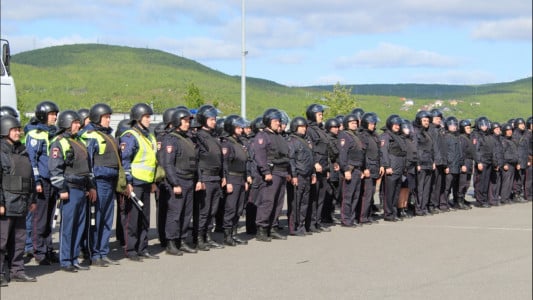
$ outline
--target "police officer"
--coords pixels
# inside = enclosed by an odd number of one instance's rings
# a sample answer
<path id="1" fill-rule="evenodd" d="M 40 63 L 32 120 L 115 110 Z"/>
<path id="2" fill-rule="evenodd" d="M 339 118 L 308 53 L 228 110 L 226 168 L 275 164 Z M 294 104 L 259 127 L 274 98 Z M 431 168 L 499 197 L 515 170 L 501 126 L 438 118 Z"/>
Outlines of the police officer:
<path id="1" fill-rule="evenodd" d="M 418 155 L 412 122 L 403 118 L 401 126 L 402 136 L 404 139 L 406 147 L 406 166 L 404 174 L 405 178 L 402 177 L 402 181 L 399 200 L 398 203 L 398 218 L 410 218 L 413 216 L 407 211 L 414 207 L 412 200 L 417 198 L 416 177 L 416 170 L 418 163 Z"/>
<path id="2" fill-rule="evenodd" d="M 267 109 L 263 115 L 263 123 L 266 128 L 262 131 L 258 132 L 252 145 L 254 156 L 254 161 L 258 174 L 261 178 L 259 182 L 258 192 L 259 196 L 256 220 L 257 230 L 256 239 L 259 241 L 269 242 L 273 239 L 286 239 L 286 237 L 280 234 L 275 223 L 281 212 L 286 191 L 285 186 L 289 170 L 288 145 L 281 135 L 278 134 L 282 116 L 279 110 L 275 109 Z"/>
<path id="3" fill-rule="evenodd" d="M 512 126 L 509 124 L 504 124 L 502 127 L 502 131 L 503 137 L 502 141 L 503 159 L 503 165 L 501 169 L 502 179 L 501 190 L 500 195 L 502 204 L 507 204 L 511 203 L 511 199 L 512 187 L 515 171 L 517 167 L 518 163 L 518 148 L 515 142 L 512 140 L 513 130 Z"/>
<path id="4" fill-rule="evenodd" d="M 166 213 L 165 236 L 166 234 L 166 252 L 171 255 L 181 255 L 184 253 L 197 253 L 196 249 L 189 247 L 186 240 L 189 235 L 189 225 L 192 219 L 193 207 L 193 197 L 196 179 L 197 163 L 197 158 L 196 147 L 194 142 L 188 134 L 190 127 L 190 123 L 192 116 L 187 109 L 176 109 L 170 117 L 172 128 L 161 140 L 161 146 L 158 151 L 158 155 L 162 166 L 165 170 L 166 176 L 165 185 L 169 186 L 169 197 L 167 200 L 168 211 Z"/>
<path id="5" fill-rule="evenodd" d="M 50 157 L 48 163 L 50 171 L 52 184 L 58 189 L 61 202 L 60 258 L 60 266 L 63 271 L 70 272 L 76 272 L 80 270 L 88 270 L 88 267 L 80 265 L 78 261 L 80 250 L 80 245 L 86 220 L 86 214 L 87 198 L 93 203 L 97 200 L 97 195 L 92 176 L 87 149 L 77 136 L 80 126 L 81 119 L 75 111 L 65 110 L 58 117 L 59 134 L 53 141 L 50 148 Z"/>
<path id="6" fill-rule="evenodd" d="M 37 196 L 36 203 L 36 208 L 33 214 L 32 224 L 34 257 L 40 265 L 49 265 L 58 261 L 57 254 L 53 251 L 51 234 L 52 232 L 51 224 L 57 197 L 57 192 L 50 182 L 50 173 L 48 165 L 50 142 L 56 133 L 57 129 L 54 125 L 57 119 L 57 114 L 59 110 L 58 106 L 52 101 L 43 101 L 36 105 L 35 116 L 26 126 L 24 130 L 26 134 L 26 146 L 32 166 L 35 180 Z"/>
<path id="7" fill-rule="evenodd" d="M 460 174 L 466 172 L 467 168 L 465 164 L 463 149 L 461 145 L 459 134 L 459 121 L 453 116 L 451 116 L 446 119 L 445 125 L 447 131 L 444 137 L 444 141 L 447 146 L 446 153 L 446 167 L 444 171 L 446 176 L 445 195 L 445 202 L 440 202 L 440 210 L 445 211 L 449 211 L 450 209 L 448 201 L 448 196 L 451 192 L 453 195 L 453 200 L 454 208 L 464 209 L 464 202 L 463 204 L 464 196 L 460 187 Z"/>
<path id="8" fill-rule="evenodd" d="M 336 118 L 331 118 L 326 121 L 324 126 L 330 143 L 328 144 L 329 150 L 330 170 L 329 168 L 330 175 L 328 179 L 328 184 L 330 188 L 327 190 L 324 202 L 322 217 L 325 223 L 340 224 L 340 220 L 335 217 L 335 206 L 341 202 L 341 192 L 340 177 L 341 177 L 339 164 L 338 163 L 339 153 L 338 140 L 338 136 L 341 124 Z"/>
<path id="9" fill-rule="evenodd" d="M 94 176 L 98 196 L 97 200 L 94 204 L 95 222 L 94 226 L 90 226 L 90 236 L 91 264 L 97 266 L 105 267 L 110 264 L 115 265 L 119 263 L 107 257 L 110 251 L 110 240 L 114 214 L 114 202 L 113 200 L 117 182 L 120 162 L 120 158 L 116 141 L 111 134 L 113 130 L 110 126 L 111 116 L 113 112 L 110 106 L 104 103 L 99 103 L 92 106 L 90 109 L 88 118 L 90 122 L 84 127 L 84 131 L 81 135 L 82 139 L 86 144 Z"/>
<path id="10" fill-rule="evenodd" d="M 491 171 L 488 196 L 489 196 L 489 204 L 493 206 L 499 206 L 501 203 L 500 199 L 501 181 L 501 169 L 504 165 L 504 157 L 502 142 L 501 127 L 500 123 L 496 122 L 491 122 L 490 135 L 493 140 L 492 142 L 494 146 L 493 155 L 493 167 Z"/>
<path id="11" fill-rule="evenodd" d="M 133 261 L 141 261 L 145 258 L 152 259 L 158 259 L 159 257 L 148 252 L 148 231 L 150 223 L 150 196 L 151 192 L 155 191 L 155 173 L 157 164 L 156 157 L 156 141 L 154 136 L 149 132 L 149 128 L 153 111 L 147 104 L 139 103 L 133 106 L 130 112 L 131 128 L 127 130 L 121 135 L 120 140 L 121 158 L 123 167 L 125 171 L 128 184 L 125 192 L 129 199 L 124 199 L 121 205 L 122 220 L 126 244 L 124 248 L 126 256 Z M 132 198 L 136 198 L 143 203 L 142 207 L 134 207 Z M 133 192 L 136 197 L 131 197 Z"/>
<path id="12" fill-rule="evenodd" d="M 475 175 L 474 182 L 475 196 L 478 206 L 485 208 L 490 207 L 489 203 L 488 194 L 490 179 L 490 175 L 492 167 L 492 161 L 493 145 L 492 140 L 489 135 L 490 122 L 489 119 L 483 116 L 478 118 L 475 125 L 476 129 L 476 133 L 473 142 L 476 147 L 475 160 Z"/>
<path id="13" fill-rule="evenodd" d="M 463 195 L 463 199 L 459 199 L 459 203 L 463 203 L 463 208 L 459 204 L 458 209 L 471 209 L 470 202 L 465 199 L 466 194 L 471 184 L 473 170 L 474 166 L 475 152 L 475 146 L 472 141 L 471 135 L 472 131 L 472 126 L 470 120 L 466 119 L 459 122 L 459 133 L 460 131 L 459 139 L 464 158 L 464 166 L 466 167 L 466 171 L 460 173 L 459 180 L 459 194 Z"/>
<path id="14" fill-rule="evenodd" d="M 413 128 L 417 145 L 418 158 L 417 175 L 417 195 L 415 209 L 415 215 L 420 216 L 429 215 L 428 206 L 431 193 L 431 182 L 432 174 L 435 168 L 434 159 L 433 140 L 428 132 L 431 118 L 431 114 L 425 110 L 421 110 L 416 114 Z"/>
<path id="15" fill-rule="evenodd" d="M 530 116 L 526 121 L 526 125 L 527 131 L 526 133 L 529 138 L 528 149 L 528 154 L 527 167 L 525 173 L 525 182 L 524 186 L 525 188 L 524 192 L 524 196 L 527 201 L 533 201 L 533 171 L 533 116 Z"/>
<path id="16" fill-rule="evenodd" d="M 341 226 L 348 227 L 354 227 L 358 225 L 358 215 L 356 211 L 360 199 L 361 183 L 362 178 L 370 176 L 370 172 L 365 165 L 365 145 L 356 134 L 358 126 L 358 120 L 356 115 L 350 114 L 344 117 L 344 129 L 339 135 L 339 163 L 340 169 L 343 175 L 343 192 L 341 208 Z"/>
<path id="17" fill-rule="evenodd" d="M 17 111 L 13 108 L 9 106 L 0 106 L 0 117 L 5 116 L 11 116 L 17 119 L 17 120 L 19 119 L 19 115 Z"/>
<path id="18" fill-rule="evenodd" d="M 122 224 L 121 217 L 120 202 L 124 203 L 124 199 L 125 195 L 122 192 L 116 191 L 115 195 L 116 201 L 116 208 L 117 206 L 116 212 L 115 233 L 116 238 L 119 242 L 121 246 L 125 246 L 124 232 Z M 131 128 L 131 119 L 123 119 L 118 123 L 117 128 L 115 132 L 114 138 L 116 143 L 119 144 L 119 139 L 122 134 L 127 130 Z"/>
<path id="19" fill-rule="evenodd" d="M 229 115 L 224 122 L 224 130 L 227 136 L 223 138 L 221 144 L 224 161 L 227 181 L 225 192 L 225 199 L 223 223 L 224 233 L 224 244 L 230 246 L 235 246 L 239 244 L 247 244 L 247 241 L 241 239 L 237 236 L 238 230 L 239 219 L 243 212 L 245 200 L 245 191 L 248 190 L 247 173 L 248 152 L 246 147 L 240 139 L 240 137 L 246 124 L 244 119 L 236 115 Z"/>
<path id="20" fill-rule="evenodd" d="M 249 175 L 247 180 L 250 185 L 249 193 L 246 206 L 246 233 L 252 235 L 256 235 L 257 231 L 256 222 L 257 210 L 257 206 L 259 202 L 259 188 L 262 181 L 262 177 L 257 168 L 254 158 L 253 145 L 256 140 L 255 138 L 257 134 L 265 128 L 261 117 L 256 117 L 251 124 L 252 134 L 248 137 L 249 139 L 248 147 L 249 151 L 248 173 Z"/>
<path id="21" fill-rule="evenodd" d="M 375 193 L 377 180 L 383 175 L 384 170 L 380 165 L 380 145 L 379 138 L 375 131 L 377 126 L 378 118 L 376 114 L 372 112 L 363 114 L 361 121 L 361 125 L 358 129 L 358 136 L 366 149 L 365 154 L 365 169 L 370 171 L 370 176 L 362 178 L 362 195 L 360 195 L 361 200 L 361 209 L 359 215 L 359 222 L 361 225 L 366 224 L 373 224 L 379 222 L 371 216 L 371 208 L 373 197 Z"/>
<path id="22" fill-rule="evenodd" d="M 315 162 L 312 142 L 306 137 L 307 121 L 302 117 L 296 117 L 290 123 L 290 130 L 291 134 L 288 140 L 289 154 L 291 174 L 291 183 L 294 187 L 293 191 L 294 195 L 293 197 L 291 213 L 289 217 L 289 234 L 297 236 L 306 236 L 305 221 L 307 215 L 311 185 L 315 183 L 316 177 L 314 166 Z"/>
<path id="23" fill-rule="evenodd" d="M 385 175 L 382 181 L 381 186 L 384 201 L 383 214 L 383 219 L 386 221 L 390 221 L 395 222 L 402 219 L 397 218 L 397 205 L 401 183 L 402 176 L 405 168 L 406 147 L 405 142 L 400 135 L 400 127 L 403 120 L 397 115 L 392 115 L 387 118 L 386 127 L 380 137 L 381 145 L 381 157 L 380 162 L 385 171 Z"/>
<path id="24" fill-rule="evenodd" d="M 310 140 L 312 140 L 315 162 L 316 183 L 311 186 L 310 199 L 310 221 L 307 226 L 311 232 L 319 232 L 321 231 L 328 232 L 332 230 L 322 225 L 322 211 L 327 192 L 329 188 L 327 180 L 329 176 L 329 139 L 322 126 L 324 107 L 319 104 L 311 104 L 306 111 L 306 115 L 309 126 L 306 133 Z"/>
<path id="25" fill-rule="evenodd" d="M 518 160 L 519 166 L 515 173 L 515 180 L 513 194 L 515 199 L 526 200 L 526 195 L 530 193 L 529 190 L 531 190 L 531 186 L 526 186 L 526 169 L 531 166 L 531 162 L 529 157 L 532 140 L 531 130 L 530 132 L 526 127 L 526 121 L 522 118 L 515 118 L 515 125 L 516 127 L 513 134 L 513 138 L 515 142 L 518 146 Z"/>
<path id="26" fill-rule="evenodd" d="M 37 278 L 29 276 L 25 273 L 23 259 L 26 233 L 25 228 L 27 211 L 35 209 L 35 190 L 31 164 L 25 148 L 20 142 L 21 132 L 20 122 L 14 117 L 10 115 L 1 115 L 0 120 L 0 232 L 0 286 L 4 287 L 8 285 L 7 278 L 5 272 L 9 271 L 11 280 L 23 282 L 35 282 Z"/>
<path id="27" fill-rule="evenodd" d="M 445 195 L 446 175 L 444 171 L 446 167 L 445 163 L 447 154 L 444 152 L 446 148 L 445 146 L 444 139 L 445 129 L 443 125 L 443 114 L 439 109 L 435 108 L 430 111 L 431 117 L 431 123 L 428 132 L 431 136 L 433 143 L 435 168 L 432 179 L 432 185 L 431 196 L 429 206 L 429 213 L 436 214 L 440 212 L 439 205 L 448 199 L 446 195 Z"/>
<path id="28" fill-rule="evenodd" d="M 204 105 L 198 109 L 196 117 L 197 122 L 202 126 L 196 133 L 196 138 L 199 163 L 198 164 L 198 181 L 195 188 L 197 202 L 199 205 L 198 249 L 204 251 L 209 248 L 220 249 L 225 247 L 211 239 L 211 233 L 213 226 L 213 220 L 217 211 L 222 193 L 222 186 L 225 186 L 226 180 L 223 173 L 223 160 L 221 147 L 219 141 L 215 135 L 216 123 L 216 118 L 218 114 L 218 110 L 212 105 Z"/>
<path id="29" fill-rule="evenodd" d="M 86 108 L 82 108 L 81 110 L 80 108 L 77 112 L 80 117 L 81 121 L 81 125 L 80 132 L 81 134 L 82 130 L 81 129 L 84 129 L 86 125 L 88 125 L 90 122 L 89 113 L 90 115 L 90 110 Z"/>

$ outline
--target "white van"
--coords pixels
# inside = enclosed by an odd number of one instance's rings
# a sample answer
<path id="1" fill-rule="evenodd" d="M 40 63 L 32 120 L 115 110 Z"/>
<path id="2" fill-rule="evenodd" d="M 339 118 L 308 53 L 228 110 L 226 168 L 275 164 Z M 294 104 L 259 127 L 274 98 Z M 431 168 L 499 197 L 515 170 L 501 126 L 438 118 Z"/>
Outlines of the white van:
<path id="1" fill-rule="evenodd" d="M 0 73 L 1 80 L 0 93 L 0 106 L 9 106 L 13 108 L 18 110 L 17 105 L 17 98 L 15 84 L 12 76 L 10 70 L 10 58 L 11 60 L 9 42 L 4 39 L 0 39 L 1 42 L 0 47 L 1 54 Z"/>

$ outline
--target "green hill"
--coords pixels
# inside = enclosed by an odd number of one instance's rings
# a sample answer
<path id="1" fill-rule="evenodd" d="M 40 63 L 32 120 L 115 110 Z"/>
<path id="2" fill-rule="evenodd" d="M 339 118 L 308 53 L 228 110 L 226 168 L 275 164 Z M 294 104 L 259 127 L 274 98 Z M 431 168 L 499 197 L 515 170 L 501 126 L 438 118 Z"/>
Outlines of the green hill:
<path id="1" fill-rule="evenodd" d="M 224 114 L 240 113 L 240 77 L 227 75 L 188 59 L 158 50 L 94 44 L 80 44 L 45 48 L 21 53 L 13 56 L 12 73 L 15 78 L 21 111 L 31 111 L 38 102 L 44 99 L 51 99 L 57 102 L 61 109 L 77 109 L 101 102 L 109 103 L 116 112 L 128 112 L 131 106 L 138 102 L 152 103 L 156 112 L 161 114 L 166 108 L 184 104 L 187 84 L 194 83 L 207 103 L 218 103 Z M 474 86 L 405 84 L 391 85 L 349 85 L 355 95 L 357 107 L 362 107 L 367 111 L 375 111 L 383 118 L 392 113 L 399 113 L 403 116 L 412 118 L 418 108 L 431 106 L 438 99 L 445 100 L 442 108 L 460 118 L 471 118 L 482 114 L 501 121 L 517 115 L 525 116 L 531 114 L 532 96 L 532 77 L 513 82 Z M 271 81 L 255 78 L 247 78 L 247 117 L 252 118 L 261 114 L 266 108 L 277 107 L 287 111 L 292 116 L 301 115 L 308 104 L 319 101 L 325 91 L 331 90 L 332 86 L 318 86 L 302 88 L 287 87 Z M 415 105 L 406 109 L 402 97 L 414 99 Z M 447 100 L 458 99 L 456 106 L 447 106 Z"/>

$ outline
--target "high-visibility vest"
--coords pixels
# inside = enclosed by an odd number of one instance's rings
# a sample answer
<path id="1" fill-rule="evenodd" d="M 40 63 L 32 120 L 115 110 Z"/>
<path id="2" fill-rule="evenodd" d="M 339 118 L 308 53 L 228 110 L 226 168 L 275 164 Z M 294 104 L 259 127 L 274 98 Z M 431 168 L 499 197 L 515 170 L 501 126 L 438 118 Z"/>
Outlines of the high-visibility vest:
<path id="1" fill-rule="evenodd" d="M 47 151 L 46 155 L 49 156 L 50 141 L 49 140 L 49 134 L 47 131 L 36 129 L 31 129 L 27 134 L 27 136 L 29 136 L 36 140 L 45 140 L 46 142 L 47 148 L 46 146 Z"/>
<path id="2" fill-rule="evenodd" d="M 136 139 L 139 145 L 139 148 L 136 154 L 131 163 L 131 173 L 133 177 L 139 180 L 146 182 L 153 183 L 155 179 L 155 173 L 157 164 L 156 153 L 157 149 L 157 145 L 155 137 L 151 134 L 147 137 L 134 129 L 130 129 L 123 132 L 122 136 L 128 133 L 132 134 Z"/>

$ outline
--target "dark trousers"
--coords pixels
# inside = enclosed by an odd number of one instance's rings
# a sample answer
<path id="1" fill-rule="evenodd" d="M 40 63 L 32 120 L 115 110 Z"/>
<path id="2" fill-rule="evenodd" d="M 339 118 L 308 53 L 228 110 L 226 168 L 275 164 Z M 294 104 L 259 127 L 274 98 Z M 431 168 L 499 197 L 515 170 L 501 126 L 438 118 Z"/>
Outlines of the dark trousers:
<path id="1" fill-rule="evenodd" d="M 501 201 L 504 202 L 511 200 L 512 187 L 514 174 L 514 167 L 510 167 L 506 172 L 503 168 L 501 171 L 501 177 L 502 179 L 500 195 L 501 197 Z"/>
<path id="2" fill-rule="evenodd" d="M 445 194 L 446 180 L 446 175 L 444 172 L 444 166 L 438 166 L 434 171 L 434 175 L 432 179 L 432 186 L 429 206 L 436 208 L 438 208 L 442 202 L 444 202 L 443 198 Z"/>
<path id="3" fill-rule="evenodd" d="M 189 234 L 189 225 L 192 219 L 193 207 L 193 200 L 195 185 L 194 180 L 179 179 L 179 185 L 182 191 L 179 195 L 174 194 L 171 189 L 168 193 L 170 196 L 167 203 L 168 210 L 166 214 L 165 227 L 165 235 L 167 240 L 174 240 L 187 238 Z M 169 188 L 172 189 L 171 185 L 165 185 Z"/>
<path id="4" fill-rule="evenodd" d="M 398 174 L 394 174 L 390 175 L 385 175 L 382 180 L 381 185 L 382 183 L 382 190 L 384 198 L 383 207 L 384 214 L 384 219 L 393 219 L 397 214 L 397 205 L 399 197 L 400 188 L 401 188 L 402 175 Z"/>
<path id="5" fill-rule="evenodd" d="M 362 222 L 367 222 L 370 220 L 372 199 L 376 189 L 376 183 L 377 179 L 369 177 L 362 178 L 360 195 L 361 203 L 361 208 L 359 216 L 359 222 L 364 223 Z"/>
<path id="6" fill-rule="evenodd" d="M 221 187 L 219 181 L 209 181 L 204 183 L 206 187 L 205 190 L 197 191 L 197 200 L 199 203 L 199 232 L 210 232 L 213 227 L 213 220 L 218 208 L 222 192 Z"/>
<path id="7" fill-rule="evenodd" d="M 316 173 L 316 184 L 311 185 L 310 196 L 310 201 L 308 211 L 309 223 L 308 221 L 310 227 L 320 227 L 322 222 L 322 213 L 324 201 L 328 187 L 326 172 L 321 173 Z"/>
<path id="8" fill-rule="evenodd" d="M 109 244 L 112 231 L 114 212 L 114 198 L 116 182 L 116 179 L 96 179 L 97 196 L 98 195 L 95 205 L 95 225 L 90 228 L 92 238 L 91 243 L 91 250 L 92 259 L 102 258 L 107 256 L 111 250 Z"/>
<path id="9" fill-rule="evenodd" d="M 0 274 L 2 274 L 8 270 L 5 265 L 7 263 L 11 276 L 18 275 L 24 272 L 24 259 L 23 261 L 26 231 L 26 220 L 25 216 L 0 216 Z"/>
<path id="10" fill-rule="evenodd" d="M 289 230 L 291 234 L 300 233 L 305 233 L 305 220 L 307 215 L 311 185 L 311 178 L 309 177 L 298 176 L 298 185 L 293 187 L 291 190 L 293 193 L 291 205 L 291 212 L 289 218 Z"/>
<path id="11" fill-rule="evenodd" d="M 447 200 L 448 199 L 448 195 L 453 194 L 453 202 L 454 204 L 458 204 L 460 198 L 464 198 L 464 194 L 460 194 L 459 183 L 460 178 L 460 174 L 456 174 L 448 173 L 450 174 L 446 174 L 446 180 L 445 197 L 446 201 L 440 203 L 440 208 L 443 209 L 449 208 L 449 204 Z"/>
<path id="12" fill-rule="evenodd" d="M 241 177 L 233 176 L 229 175 L 227 179 L 227 184 L 232 184 L 233 188 L 233 192 L 228 194 L 227 192 L 225 195 L 225 204 L 224 209 L 223 228 L 231 228 L 238 225 L 239 219 L 243 212 L 245 199 L 245 179 Z"/>
<path id="13" fill-rule="evenodd" d="M 523 196 L 525 179 L 526 178 L 525 173 L 525 169 L 521 169 L 519 170 L 515 170 L 515 173 L 513 187 L 513 192 L 515 199 L 519 196 Z"/>
<path id="14" fill-rule="evenodd" d="M 463 198 L 465 197 L 469 188 L 471 184 L 472 178 L 472 174 L 470 173 L 460 173 L 459 178 L 459 188 L 460 192 L 463 196 Z"/>
<path id="15" fill-rule="evenodd" d="M 256 226 L 257 206 L 259 202 L 259 196 L 260 198 L 259 189 L 260 184 L 258 183 L 263 179 L 259 178 L 254 178 L 249 190 L 246 205 L 246 220 L 245 218 L 246 226 L 246 232 L 249 234 L 256 234 L 256 230 L 257 230 Z"/>
<path id="16" fill-rule="evenodd" d="M 418 213 L 423 213 L 428 211 L 428 207 L 429 201 L 431 194 L 431 185 L 433 173 L 433 170 L 423 169 L 417 172 L 417 194 L 415 212 Z"/>
<path id="17" fill-rule="evenodd" d="M 28 212 L 25 218 L 26 220 L 26 231 L 25 248 L 25 252 L 33 253 L 32 231 L 32 228 L 33 212 Z"/>
<path id="18" fill-rule="evenodd" d="M 125 243 L 124 248 L 126 257 L 147 251 L 148 241 L 148 232 L 150 224 L 150 204 L 151 184 L 149 184 L 137 185 L 133 187 L 134 192 L 139 200 L 141 200 L 144 204 L 141 211 L 133 204 L 131 199 L 124 197 L 123 201 L 121 204 L 121 216 L 124 233 Z"/>
<path id="19" fill-rule="evenodd" d="M 532 201 L 533 199 L 533 165 L 532 167 L 531 165 L 526 168 L 525 172 L 524 189 L 524 196 L 528 201 Z"/>
<path id="20" fill-rule="evenodd" d="M 353 177 L 348 181 L 343 179 L 343 192 L 341 208 L 341 223 L 345 225 L 353 225 L 356 221 L 357 216 L 356 211 L 357 206 L 359 201 L 359 197 L 361 189 L 361 171 L 357 169 L 353 169 L 351 173 Z"/>
<path id="21" fill-rule="evenodd" d="M 501 174 L 500 170 L 496 170 L 492 169 L 491 172 L 490 178 L 489 189 L 488 193 L 489 203 L 492 205 L 496 205 L 500 203 L 501 178 Z"/>
<path id="22" fill-rule="evenodd" d="M 86 223 L 86 218 L 88 201 L 84 190 L 70 187 L 68 192 L 69 196 L 69 200 L 61 200 L 61 214 L 60 237 L 60 242 L 59 246 L 60 254 L 60 263 L 61 267 L 66 267 L 78 263 L 78 258 L 80 251 L 81 242 Z"/>
<path id="23" fill-rule="evenodd" d="M 34 256 L 37 260 L 42 260 L 49 252 L 53 251 L 52 244 L 52 230 L 51 226 L 57 198 L 56 189 L 53 187 L 48 179 L 43 179 L 41 180 L 43 192 L 36 195 L 36 208 L 33 213 L 32 240 L 33 240 Z"/>
<path id="24" fill-rule="evenodd" d="M 476 200 L 481 204 L 488 204 L 488 193 L 490 181 L 490 177 L 492 165 L 488 164 L 483 164 L 483 170 L 479 171 L 476 164 L 474 179 L 475 195 Z"/>
<path id="25" fill-rule="evenodd" d="M 285 195 L 286 177 L 274 174 L 273 173 L 271 182 L 266 182 L 264 181 L 260 183 L 258 192 L 261 196 L 259 198 L 259 202 L 257 206 L 256 225 L 260 227 L 267 228 L 277 225 L 276 222 L 281 212 Z"/>
<path id="26" fill-rule="evenodd" d="M 172 187 L 165 181 L 163 181 L 158 184 L 158 190 L 155 197 L 156 203 L 156 224 L 158 235 L 159 241 L 164 245 L 166 242 L 166 225 L 168 209 L 168 201 L 170 200 L 172 192 Z"/>

